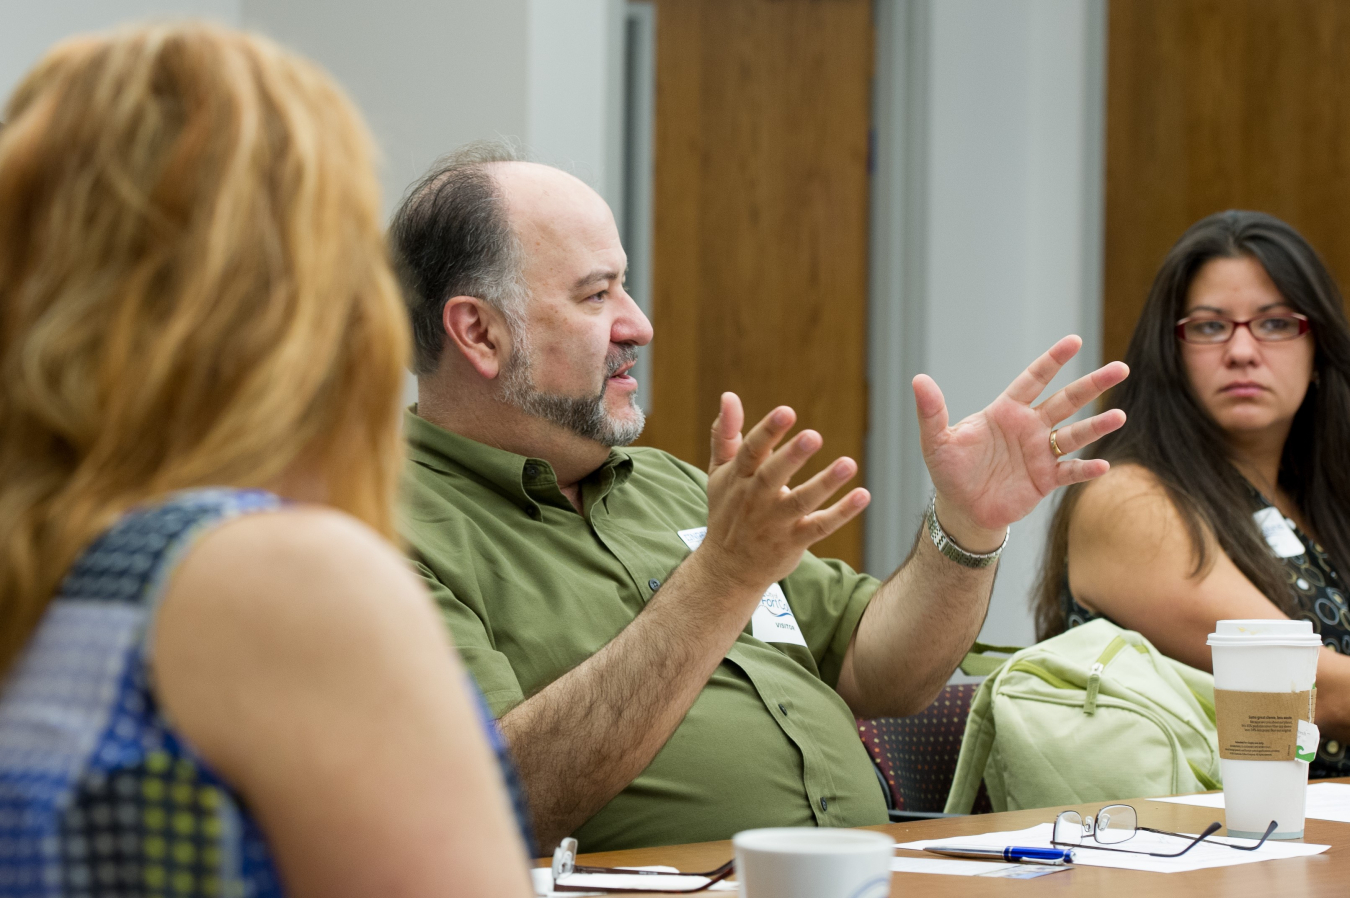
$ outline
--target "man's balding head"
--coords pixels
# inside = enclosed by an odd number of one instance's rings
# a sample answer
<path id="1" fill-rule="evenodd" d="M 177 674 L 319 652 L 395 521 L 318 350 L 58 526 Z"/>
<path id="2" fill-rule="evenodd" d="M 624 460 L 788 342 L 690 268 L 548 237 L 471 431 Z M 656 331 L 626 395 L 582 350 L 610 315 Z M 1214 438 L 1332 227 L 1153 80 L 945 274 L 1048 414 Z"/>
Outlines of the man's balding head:
<path id="1" fill-rule="evenodd" d="M 529 256 L 544 244 L 562 244 L 573 234 L 595 234 L 614 229 L 614 220 L 610 208 L 597 192 L 575 176 L 550 166 L 520 161 L 490 163 L 485 170 L 496 182 L 506 207 L 511 226 Z"/>
<path id="2" fill-rule="evenodd" d="M 521 160 L 514 147 L 503 143 L 476 143 L 443 157 L 411 188 L 390 222 L 389 241 L 402 280 L 414 337 L 414 374 L 428 374 L 435 370 L 444 347 L 442 312 L 446 300 L 457 295 L 476 296 L 501 311 L 517 336 L 522 326 L 529 268 L 550 265 L 548 249 L 563 249 L 575 235 L 597 235 L 615 231 L 614 218 L 606 202 L 583 181 L 554 167 Z"/>
<path id="3" fill-rule="evenodd" d="M 429 374 L 437 368 L 446 338 L 441 319 L 445 301 L 456 295 L 477 296 L 499 310 L 515 330 L 521 324 L 524 301 L 520 247 L 510 223 L 503 194 L 491 172 L 496 167 L 514 165 L 519 156 L 512 146 L 502 143 L 475 143 L 440 159 L 408 192 L 390 222 L 389 243 L 402 283 L 414 339 L 414 374 Z"/>

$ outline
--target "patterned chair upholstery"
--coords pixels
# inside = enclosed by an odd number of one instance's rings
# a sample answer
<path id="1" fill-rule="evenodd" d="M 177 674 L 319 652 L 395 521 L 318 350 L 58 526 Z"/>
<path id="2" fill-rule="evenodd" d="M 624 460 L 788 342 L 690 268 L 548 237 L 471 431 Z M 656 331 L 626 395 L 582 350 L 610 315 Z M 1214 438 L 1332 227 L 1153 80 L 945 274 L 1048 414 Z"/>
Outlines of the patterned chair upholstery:
<path id="1" fill-rule="evenodd" d="M 942 812 L 953 780 L 970 704 L 978 685 L 974 684 L 947 685 L 931 705 L 917 714 L 903 718 L 880 718 L 857 721 L 861 738 L 889 789 L 896 811 L 926 813 Z M 972 813 L 986 813 L 992 810 L 982 784 Z"/>

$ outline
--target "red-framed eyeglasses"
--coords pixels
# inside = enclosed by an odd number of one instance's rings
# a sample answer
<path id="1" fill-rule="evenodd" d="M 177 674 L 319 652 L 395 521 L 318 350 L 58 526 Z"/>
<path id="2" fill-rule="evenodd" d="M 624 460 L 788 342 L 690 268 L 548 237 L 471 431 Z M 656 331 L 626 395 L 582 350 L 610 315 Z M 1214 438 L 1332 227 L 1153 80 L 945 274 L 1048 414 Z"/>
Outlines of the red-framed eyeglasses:
<path id="1" fill-rule="evenodd" d="M 1306 316 L 1298 313 L 1287 312 L 1259 316 L 1241 321 L 1208 314 L 1183 318 L 1175 324 L 1176 336 L 1185 343 L 1207 345 L 1227 343 L 1233 337 L 1238 327 L 1246 327 L 1254 338 L 1261 342 L 1281 342 L 1297 339 L 1310 331 L 1310 325 Z"/>

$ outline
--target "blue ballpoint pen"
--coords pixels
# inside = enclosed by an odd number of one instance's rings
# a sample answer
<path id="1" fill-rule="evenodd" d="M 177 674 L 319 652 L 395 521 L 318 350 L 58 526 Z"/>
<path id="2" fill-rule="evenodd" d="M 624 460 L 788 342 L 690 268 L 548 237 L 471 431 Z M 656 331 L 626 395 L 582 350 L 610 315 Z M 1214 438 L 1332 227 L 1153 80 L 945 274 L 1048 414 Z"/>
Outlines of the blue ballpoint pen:
<path id="1" fill-rule="evenodd" d="M 1048 865 L 1062 865 L 1074 863 L 1074 849 L 1066 849 L 1010 846 L 1005 848 L 990 848 L 970 846 L 925 847 L 922 851 L 953 857 L 987 860 L 1000 860 L 1018 863 L 1030 863 Z"/>

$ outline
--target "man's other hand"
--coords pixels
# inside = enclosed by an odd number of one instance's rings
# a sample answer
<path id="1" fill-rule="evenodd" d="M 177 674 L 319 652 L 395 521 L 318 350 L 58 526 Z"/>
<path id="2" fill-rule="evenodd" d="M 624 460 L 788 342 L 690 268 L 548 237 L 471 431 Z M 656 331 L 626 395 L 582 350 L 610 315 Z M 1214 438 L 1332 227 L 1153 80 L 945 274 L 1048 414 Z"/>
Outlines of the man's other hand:
<path id="1" fill-rule="evenodd" d="M 1102 476 L 1110 467 L 1105 459 L 1058 459 L 1050 446 L 1050 430 L 1127 377 L 1128 367 L 1115 361 L 1069 384 L 1036 407 L 1032 404 L 1082 345 L 1079 336 L 1066 336 L 1031 364 L 990 406 L 949 427 L 947 409 L 940 389 L 930 376 L 920 374 L 913 381 L 923 454 L 936 490 L 938 517 L 948 534 L 969 552 L 993 551 L 1002 541 L 1006 527 L 1029 513 L 1042 498 L 1058 487 Z M 1122 426 L 1126 420 L 1123 411 L 1113 409 L 1063 428 L 1056 433 L 1056 445 L 1065 456 Z"/>
<path id="2" fill-rule="evenodd" d="M 768 586 L 792 573 L 809 546 L 831 534 L 861 512 L 871 499 L 867 490 L 856 487 L 828 508 L 820 507 L 858 471 L 857 463 L 848 457 L 839 458 L 796 488 L 788 488 L 789 480 L 822 445 L 821 435 L 811 429 L 801 431 L 780 448 L 774 449 L 797 420 L 790 407 L 778 406 L 742 437 L 744 414 L 738 395 L 728 392 L 721 395 L 720 411 L 712 427 L 708 493 L 708 534 L 697 552 L 725 580 L 758 596 Z"/>

